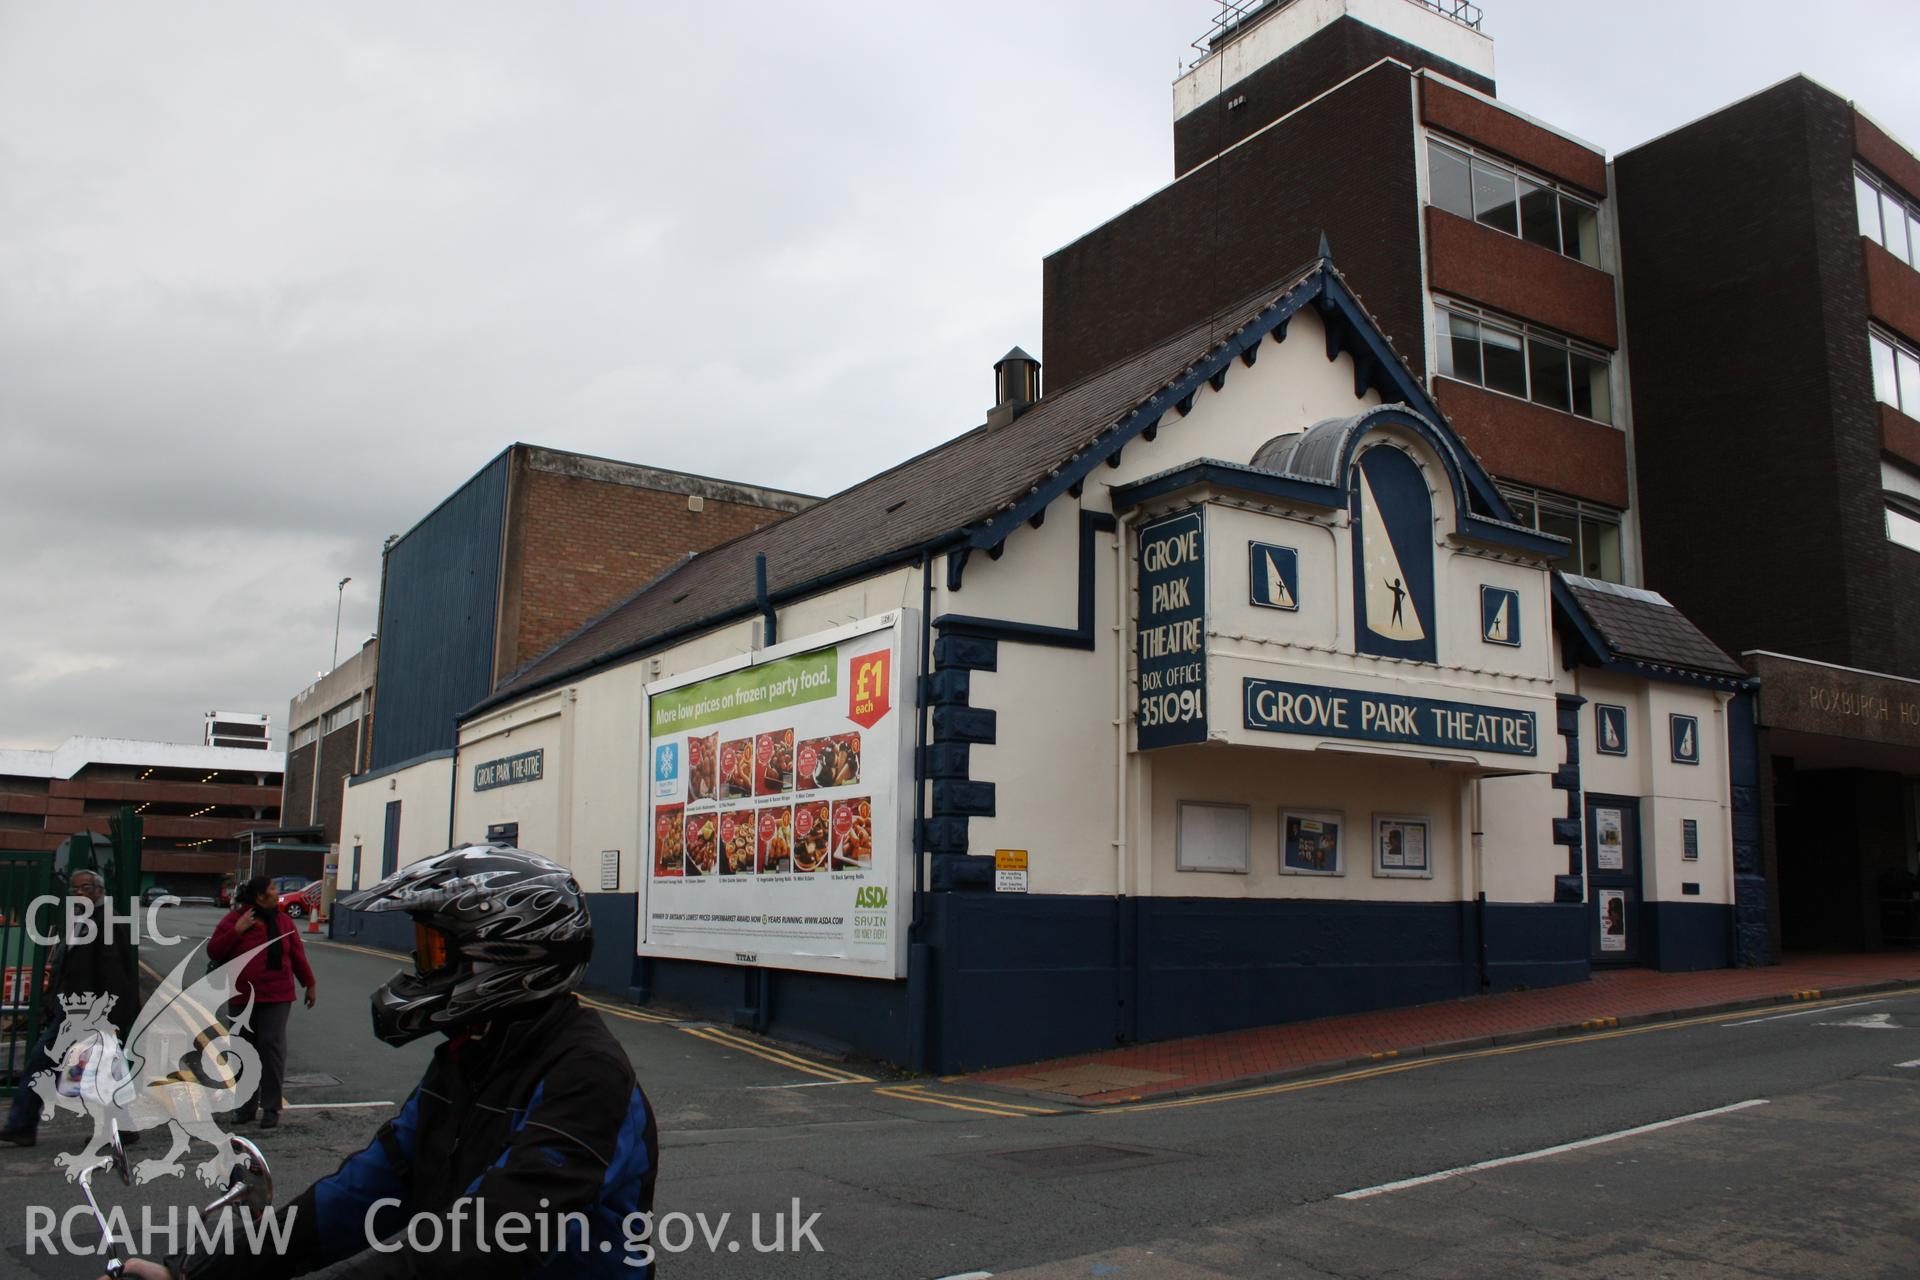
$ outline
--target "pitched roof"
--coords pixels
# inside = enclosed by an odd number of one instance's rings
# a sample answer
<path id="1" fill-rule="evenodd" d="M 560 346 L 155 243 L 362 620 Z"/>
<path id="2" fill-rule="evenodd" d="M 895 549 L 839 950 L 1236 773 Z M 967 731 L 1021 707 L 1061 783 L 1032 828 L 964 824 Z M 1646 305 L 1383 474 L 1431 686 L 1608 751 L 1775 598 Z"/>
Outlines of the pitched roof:
<path id="1" fill-rule="evenodd" d="M 755 558 L 766 555 L 769 596 L 776 602 L 930 552 L 955 549 L 1038 493 L 1040 486 L 1155 396 L 1195 369 L 1195 363 L 1295 288 L 1328 269 L 1317 260 L 1220 317 L 1194 325 L 1153 347 L 1041 399 L 1010 425 L 997 429 L 978 427 L 795 514 L 689 558 L 520 669 L 475 711 L 605 664 L 656 650 L 679 636 L 752 613 L 756 607 Z"/>
<path id="2" fill-rule="evenodd" d="M 1655 592 L 1563 573 L 1561 578 L 1574 602 L 1611 653 L 1599 655 L 1660 668 L 1744 680 L 1748 673 L 1662 596 Z"/>

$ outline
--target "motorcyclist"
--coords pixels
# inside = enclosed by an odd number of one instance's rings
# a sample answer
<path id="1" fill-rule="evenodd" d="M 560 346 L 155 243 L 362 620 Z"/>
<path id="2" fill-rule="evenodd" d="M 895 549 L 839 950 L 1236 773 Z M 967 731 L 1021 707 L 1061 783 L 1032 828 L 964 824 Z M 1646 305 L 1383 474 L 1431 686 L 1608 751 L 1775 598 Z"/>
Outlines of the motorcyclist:
<path id="1" fill-rule="evenodd" d="M 398 1046 L 435 1031 L 446 1035 L 414 1093 L 367 1147 L 277 1212 L 293 1216 L 283 1254 L 221 1254 L 129 1263 L 124 1274 L 156 1280 L 296 1277 L 359 1254 L 352 1276 L 652 1276 L 642 1223 L 650 1219 L 658 1152 L 654 1117 L 625 1051 L 596 1014 L 572 995 L 591 953 L 591 928 L 583 894 L 565 868 L 517 848 L 468 844 L 422 860 L 339 903 L 356 911 L 407 911 L 415 923 L 414 969 L 398 973 L 371 995 L 375 1034 Z M 489 1238 L 486 1231 L 510 1213 L 551 1228 Z M 244 1250 L 246 1232 L 233 1232 L 234 1246 Z"/>

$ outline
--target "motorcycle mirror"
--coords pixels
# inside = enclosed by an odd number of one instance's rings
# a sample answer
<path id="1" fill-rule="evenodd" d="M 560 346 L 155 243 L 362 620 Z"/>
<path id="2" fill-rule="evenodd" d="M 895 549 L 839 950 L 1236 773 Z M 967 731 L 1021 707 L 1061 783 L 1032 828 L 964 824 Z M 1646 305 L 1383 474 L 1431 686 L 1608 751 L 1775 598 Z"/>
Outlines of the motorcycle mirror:
<path id="1" fill-rule="evenodd" d="M 229 1181 L 228 1189 L 206 1207 L 204 1214 L 211 1215 L 236 1204 L 252 1214 L 270 1207 L 273 1201 L 273 1182 L 269 1164 L 258 1146 L 246 1138 L 235 1136 L 230 1138 L 233 1151 L 239 1158 Z"/>

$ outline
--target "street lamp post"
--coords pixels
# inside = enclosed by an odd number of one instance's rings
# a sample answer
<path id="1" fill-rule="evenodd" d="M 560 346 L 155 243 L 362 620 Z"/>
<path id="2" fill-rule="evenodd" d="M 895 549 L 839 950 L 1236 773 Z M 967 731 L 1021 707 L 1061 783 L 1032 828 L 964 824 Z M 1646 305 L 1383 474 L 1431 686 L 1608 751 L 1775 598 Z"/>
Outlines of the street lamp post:
<path id="1" fill-rule="evenodd" d="M 343 577 L 337 585 L 336 616 L 336 624 L 333 648 L 333 658 L 328 671 L 337 668 L 341 612 L 343 603 L 344 587 L 351 581 L 351 577 Z"/>

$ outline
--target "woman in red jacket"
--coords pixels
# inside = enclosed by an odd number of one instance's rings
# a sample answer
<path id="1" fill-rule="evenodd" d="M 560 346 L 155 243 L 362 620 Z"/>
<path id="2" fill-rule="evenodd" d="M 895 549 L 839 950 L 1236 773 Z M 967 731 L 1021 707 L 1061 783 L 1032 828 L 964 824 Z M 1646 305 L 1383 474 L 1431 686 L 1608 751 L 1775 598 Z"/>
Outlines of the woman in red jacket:
<path id="1" fill-rule="evenodd" d="M 238 1123 L 250 1122 L 258 1111 L 262 1129 L 277 1127 L 283 1095 L 288 1019 L 295 996 L 295 977 L 305 989 L 305 1005 L 314 1007 L 318 989 L 296 926 L 279 908 L 278 897 L 266 876 L 255 876 L 235 891 L 234 908 L 218 924 L 208 944 L 209 959 L 219 965 L 246 951 L 254 951 L 240 972 L 228 1008 L 228 1017 L 237 1018 L 245 1011 L 250 996 L 255 1003 L 243 1037 L 255 1046 L 262 1064 L 259 1091 L 231 1119 Z"/>

